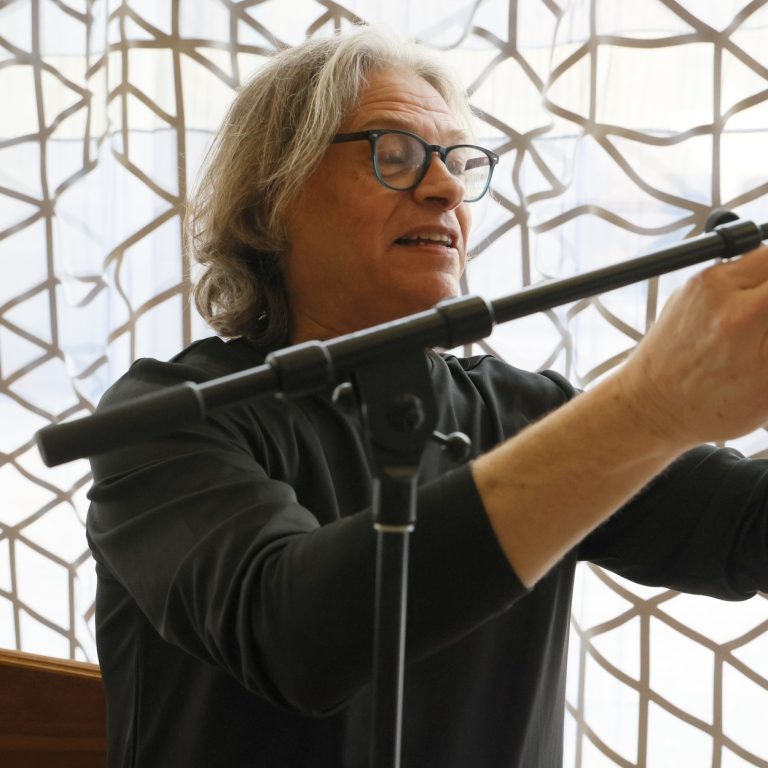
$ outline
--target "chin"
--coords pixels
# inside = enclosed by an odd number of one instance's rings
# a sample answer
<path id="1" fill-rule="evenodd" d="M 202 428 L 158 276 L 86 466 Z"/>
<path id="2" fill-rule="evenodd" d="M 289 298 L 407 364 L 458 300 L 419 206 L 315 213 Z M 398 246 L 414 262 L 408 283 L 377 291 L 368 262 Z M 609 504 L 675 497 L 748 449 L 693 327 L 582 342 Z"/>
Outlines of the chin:
<path id="1" fill-rule="evenodd" d="M 428 280 L 418 277 L 412 277 L 410 283 L 406 286 L 399 286 L 399 290 L 393 284 L 380 298 L 388 300 L 384 302 L 370 302 L 366 304 L 358 304 L 358 310 L 357 317 L 367 317 L 366 327 L 383 323 L 428 310 L 443 300 L 459 295 L 460 291 L 458 280 L 452 277 Z"/>
<path id="2" fill-rule="evenodd" d="M 431 294 L 425 294 L 403 306 L 402 309 L 392 318 L 402 317 L 431 309 L 436 305 L 443 301 L 454 297 L 458 295 L 458 291 L 437 291 Z"/>
<path id="3" fill-rule="evenodd" d="M 429 308 L 442 301 L 448 299 L 458 296 L 460 293 L 460 287 L 457 280 L 452 279 L 443 281 L 439 284 L 435 285 L 433 290 L 424 292 L 425 308 Z"/>

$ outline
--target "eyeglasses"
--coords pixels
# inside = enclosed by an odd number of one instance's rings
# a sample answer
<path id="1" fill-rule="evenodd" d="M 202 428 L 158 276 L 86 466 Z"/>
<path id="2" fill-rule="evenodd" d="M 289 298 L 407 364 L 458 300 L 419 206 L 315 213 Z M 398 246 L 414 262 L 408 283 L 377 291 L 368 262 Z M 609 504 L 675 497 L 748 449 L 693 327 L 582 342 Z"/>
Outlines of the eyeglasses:
<path id="1" fill-rule="evenodd" d="M 430 144 L 416 134 L 400 130 L 381 129 L 335 135 L 331 143 L 341 143 L 366 140 L 370 143 L 374 173 L 378 181 L 387 188 L 399 191 L 413 190 L 420 183 L 426 174 L 434 154 L 437 153 L 450 172 L 462 185 L 465 191 L 463 202 L 474 202 L 483 197 L 488 190 L 494 168 L 500 158 L 491 151 L 475 145 L 461 144 L 446 147 L 440 145 Z"/>

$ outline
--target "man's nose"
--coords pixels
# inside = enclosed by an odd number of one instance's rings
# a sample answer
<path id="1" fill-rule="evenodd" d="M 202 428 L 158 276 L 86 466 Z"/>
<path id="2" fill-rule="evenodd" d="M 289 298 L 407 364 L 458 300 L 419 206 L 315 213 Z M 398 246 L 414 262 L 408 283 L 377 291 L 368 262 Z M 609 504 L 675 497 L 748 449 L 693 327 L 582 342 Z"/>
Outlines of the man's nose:
<path id="1" fill-rule="evenodd" d="M 449 210 L 456 207 L 462 203 L 466 194 L 465 188 L 460 179 L 450 173 L 449 169 L 436 152 L 434 152 L 425 175 L 418 185 L 413 190 L 415 198 L 422 203 L 431 200 L 440 201 L 443 206 Z"/>

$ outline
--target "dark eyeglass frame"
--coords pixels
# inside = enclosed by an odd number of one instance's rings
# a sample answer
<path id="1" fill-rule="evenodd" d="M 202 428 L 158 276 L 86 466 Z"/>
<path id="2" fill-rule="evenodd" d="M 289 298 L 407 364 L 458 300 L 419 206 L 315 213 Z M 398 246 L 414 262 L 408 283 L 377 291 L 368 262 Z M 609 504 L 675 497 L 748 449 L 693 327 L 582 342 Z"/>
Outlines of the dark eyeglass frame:
<path id="1" fill-rule="evenodd" d="M 408 191 L 414 189 L 420 184 L 427 172 L 435 153 L 439 156 L 442 162 L 447 166 L 446 159 L 449 152 L 455 149 L 468 148 L 474 149 L 486 155 L 489 159 L 488 176 L 485 186 L 480 194 L 471 198 L 466 198 L 462 202 L 474 202 L 482 198 L 488 191 L 495 167 L 499 160 L 498 155 L 490 150 L 473 144 L 459 144 L 448 146 L 429 143 L 417 134 L 407 131 L 396 129 L 374 129 L 359 132 L 336 134 L 330 143 L 334 144 L 366 140 L 370 143 L 372 163 L 375 177 L 384 187 L 397 191 Z M 380 173 L 376 157 L 376 148 L 378 140 L 383 136 L 391 134 L 405 135 L 417 140 L 425 149 L 424 161 L 415 181 L 407 187 L 396 187 L 384 180 Z"/>

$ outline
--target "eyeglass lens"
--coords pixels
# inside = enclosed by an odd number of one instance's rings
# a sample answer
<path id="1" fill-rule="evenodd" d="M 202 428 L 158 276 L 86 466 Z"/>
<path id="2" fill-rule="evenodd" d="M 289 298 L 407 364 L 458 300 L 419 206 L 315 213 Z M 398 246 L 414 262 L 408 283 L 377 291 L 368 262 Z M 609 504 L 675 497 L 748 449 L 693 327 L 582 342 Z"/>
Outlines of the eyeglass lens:
<path id="1" fill-rule="evenodd" d="M 428 158 L 427 149 L 417 138 L 406 134 L 393 133 L 380 135 L 376 144 L 375 164 L 379 177 L 385 185 L 397 190 L 413 188 L 420 180 Z M 465 200 L 472 200 L 484 194 L 491 169 L 491 159 L 476 147 L 459 145 L 448 151 L 445 162 L 451 174 L 461 181 L 465 189 Z"/>

